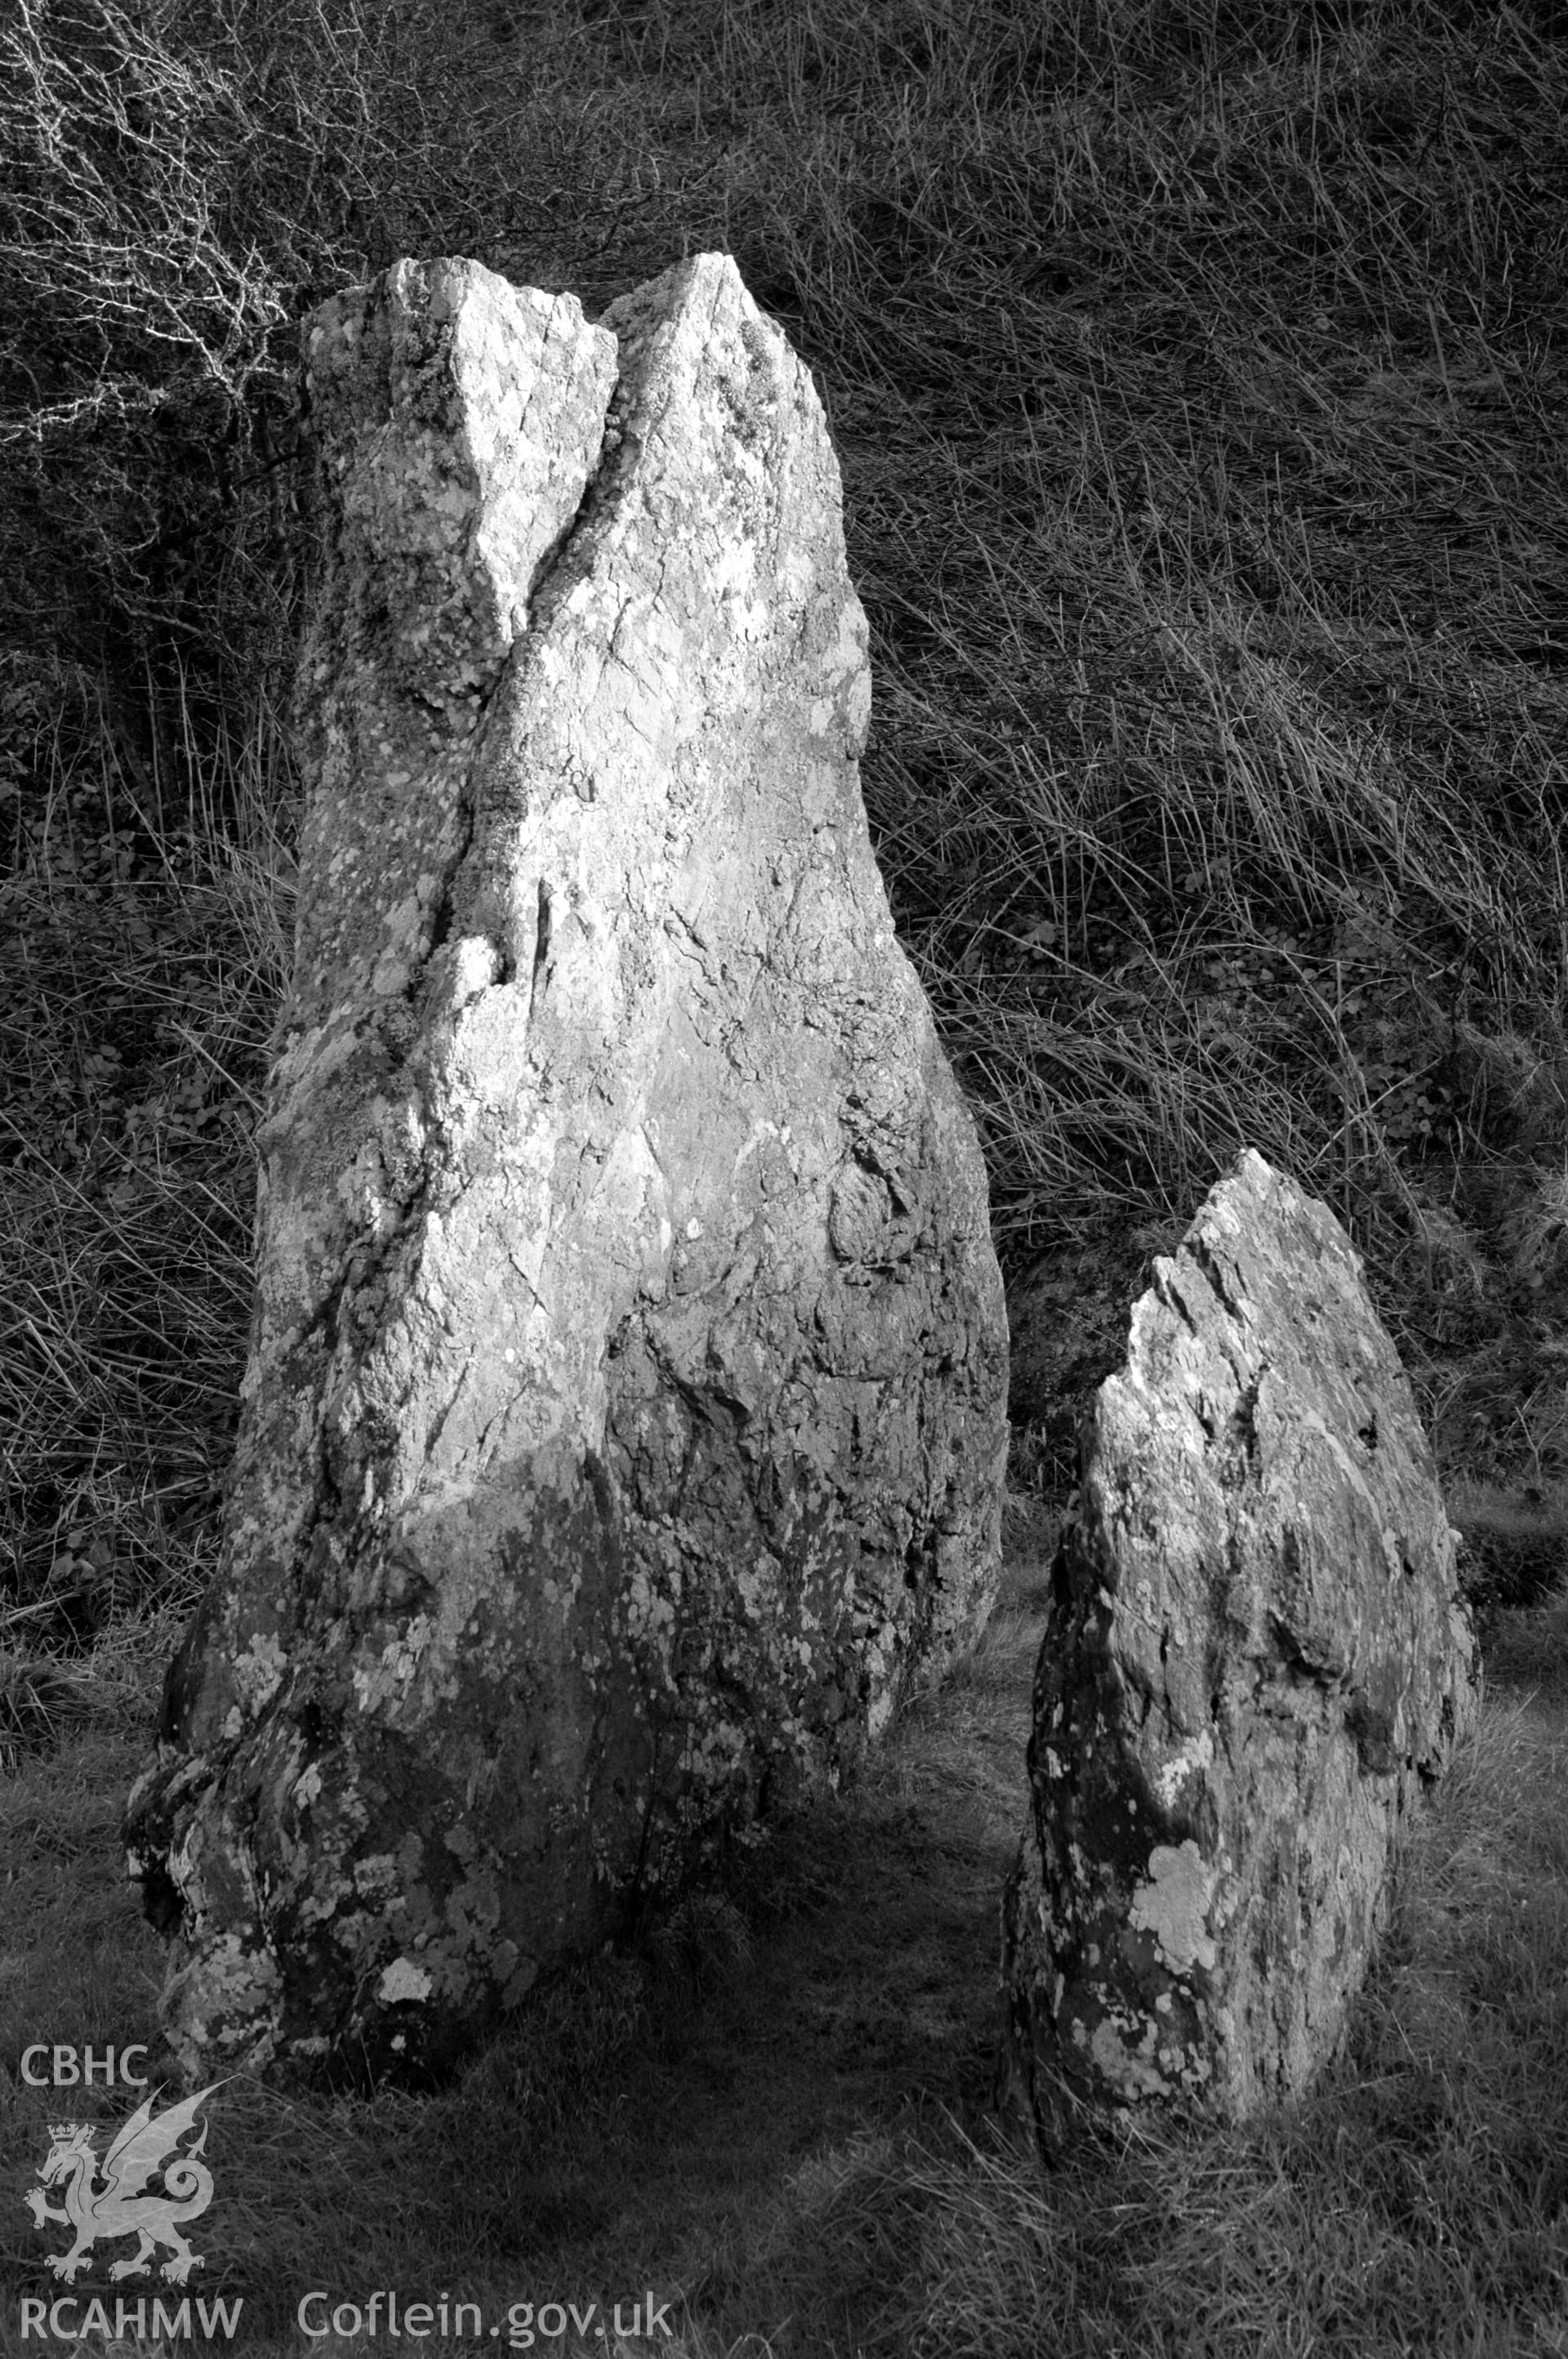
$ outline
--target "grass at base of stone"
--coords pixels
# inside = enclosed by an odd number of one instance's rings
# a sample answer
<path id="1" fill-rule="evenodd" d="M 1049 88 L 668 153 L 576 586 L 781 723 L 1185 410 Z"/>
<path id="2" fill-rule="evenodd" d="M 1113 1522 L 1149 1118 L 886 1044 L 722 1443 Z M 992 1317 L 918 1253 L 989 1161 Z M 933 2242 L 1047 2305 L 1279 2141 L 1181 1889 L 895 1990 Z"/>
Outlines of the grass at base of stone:
<path id="1" fill-rule="evenodd" d="M 243 2299 L 237 2348 L 272 2353 L 409 2352 L 407 2333 L 304 2334 L 297 2304 L 319 2288 L 312 2325 L 380 2290 L 409 2303 L 476 2302 L 486 2332 L 430 2340 L 430 2349 L 669 2354 L 675 2359 L 1246 2359 L 1293 2352 L 1538 2358 L 1568 2349 L 1568 1599 L 1498 1617 L 1481 1727 L 1406 1848 L 1396 1913 L 1342 2060 L 1301 2105 L 1242 2133 L 1101 2138 L 1047 2176 L 989 2114 L 997 2016 L 998 1897 L 1023 1821 L 1029 1692 L 1046 1599 L 1044 1557 L 1011 1564 L 1000 1607 L 976 1657 L 901 1721 L 859 1788 L 784 1828 L 729 1890 L 687 1910 L 635 1956 L 601 1959 L 553 1984 L 437 2097 L 298 2098 L 236 2079 L 211 2101 L 200 2299 Z M 78 2048 L 153 2038 L 162 1951 L 123 1879 L 115 1833 L 122 1791 L 140 1757 L 168 1631 L 102 1643 L 82 1680 L 90 1723 L 0 1784 L 0 1870 L 9 1943 L 0 1991 L 0 2052 L 47 2033 Z M 65 2240 L 34 2229 L 18 2203 L 0 2205 L 0 2354 L 21 2354 L 16 2295 L 56 2296 L 38 2257 Z M 0 2150 L 19 2194 L 69 2100 L 0 2082 Z M 648 2299 L 665 2308 L 652 2334 L 557 2334 L 555 2303 L 644 2323 Z M 107 2124 L 125 2118 L 132 2096 L 98 2091 L 74 2108 Z"/>

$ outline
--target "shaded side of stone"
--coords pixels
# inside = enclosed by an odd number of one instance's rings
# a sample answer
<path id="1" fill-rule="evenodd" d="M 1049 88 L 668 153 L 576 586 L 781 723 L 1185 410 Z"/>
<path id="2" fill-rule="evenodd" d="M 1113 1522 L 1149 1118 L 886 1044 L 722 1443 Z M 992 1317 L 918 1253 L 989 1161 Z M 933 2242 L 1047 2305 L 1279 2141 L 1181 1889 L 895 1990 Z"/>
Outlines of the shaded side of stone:
<path id="1" fill-rule="evenodd" d="M 811 378 L 719 255 L 672 269 L 588 326 L 573 299 L 517 290 L 470 263 L 406 264 L 318 312 L 307 333 L 309 397 L 319 449 L 324 567 L 297 692 L 307 780 L 296 961 L 262 1126 L 257 1301 L 220 1574 L 170 1677 L 158 1759 L 131 1798 L 132 1861 L 184 1943 L 164 2017 L 185 2065 L 439 2067 L 549 1965 L 617 1931 L 639 1893 L 683 1875 L 795 1791 L 845 1775 L 900 1699 L 974 1639 L 995 1595 L 1005 1440 L 1006 1326 L 977 1138 L 890 920 L 855 769 L 871 704 L 864 619 L 845 571 L 838 472 Z"/>
<path id="2" fill-rule="evenodd" d="M 1033 1695 L 1030 1820 L 1004 1898 L 1002 2101 L 1031 2119 L 1048 2154 L 1067 2142 L 1077 2112 L 1114 2120 L 1151 2104 L 1196 2120 L 1236 2121 L 1301 2089 L 1336 2049 L 1387 1912 L 1398 1828 L 1476 1721 L 1477 1658 L 1455 1575 L 1455 1545 L 1407 1377 L 1366 1293 L 1360 1262 L 1329 1211 L 1249 1151 L 1206 1200 L 1176 1256 L 1154 1260 L 1152 1285 L 1135 1305 L 1126 1366 L 1099 1388 L 1085 1438 L 1080 1491 L 1059 1548 Z"/>

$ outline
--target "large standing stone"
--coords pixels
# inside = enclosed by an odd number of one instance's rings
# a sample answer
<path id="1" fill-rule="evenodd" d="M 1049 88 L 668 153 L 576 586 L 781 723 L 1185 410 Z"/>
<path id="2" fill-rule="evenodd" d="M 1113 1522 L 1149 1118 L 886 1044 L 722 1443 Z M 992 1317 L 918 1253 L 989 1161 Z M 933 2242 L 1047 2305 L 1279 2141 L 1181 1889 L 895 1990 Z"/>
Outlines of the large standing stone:
<path id="1" fill-rule="evenodd" d="M 322 307 L 307 330 L 308 397 L 321 460 L 322 570 L 297 691 L 306 784 L 296 959 L 261 1131 L 258 1299 L 220 1573 L 170 1677 L 158 1759 L 132 1795 L 126 1836 L 151 1907 L 185 1936 L 164 2018 L 185 2066 L 439 2065 L 554 1962 L 616 1931 L 640 1893 L 681 1875 L 776 1801 L 849 1769 L 905 1689 L 932 1678 L 978 1635 L 995 1593 L 1005 1441 L 1006 1324 L 977 1137 L 892 928 L 858 786 L 870 701 L 866 622 L 845 571 L 838 474 L 812 379 L 721 255 L 682 263 L 587 326 L 576 299 L 518 289 L 470 262 L 407 263 Z"/>
<path id="2" fill-rule="evenodd" d="M 1111 2117 L 1150 2102 L 1193 2119 L 1236 2120 L 1301 2088 L 1336 2047 L 1387 1909 L 1395 1832 L 1476 1714 L 1475 1641 L 1455 1583 L 1455 1546 L 1407 1378 L 1364 1289 L 1360 1262 L 1329 1211 L 1249 1151 L 1206 1201 L 1174 1258 L 1155 1258 L 1152 1285 L 1134 1307 L 1127 1365 L 1099 1388 L 1085 1440 L 1079 1495 L 1060 1545 L 1033 1695 L 1030 1820 L 1003 1903 L 1004 2038 L 1000 2094 L 1031 2116 L 1048 2154 L 1065 2141 L 1075 2097 Z"/>

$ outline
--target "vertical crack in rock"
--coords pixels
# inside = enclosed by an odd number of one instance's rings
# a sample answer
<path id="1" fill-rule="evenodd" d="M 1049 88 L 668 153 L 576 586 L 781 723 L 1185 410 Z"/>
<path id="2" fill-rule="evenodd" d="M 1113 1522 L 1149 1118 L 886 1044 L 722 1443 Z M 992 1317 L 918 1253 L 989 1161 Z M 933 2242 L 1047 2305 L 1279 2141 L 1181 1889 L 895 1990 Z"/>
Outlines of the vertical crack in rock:
<path id="1" fill-rule="evenodd" d="M 647 1893 L 696 1873 L 777 1800 L 848 1776 L 898 1702 L 973 1643 L 995 1595 L 1005 1444 L 1006 1328 L 977 1137 L 892 928 L 858 787 L 871 700 L 865 620 L 845 571 L 838 475 L 811 377 L 721 255 L 681 263 L 589 324 L 574 299 L 515 288 L 470 261 L 408 262 L 321 307 L 304 330 L 322 535 L 294 710 L 307 787 L 294 968 L 275 1044 L 259 1154 L 257 1294 L 221 1566 L 168 1683 L 157 1755 L 130 1798 L 125 1837 L 151 1908 L 180 1938 L 163 2016 L 185 2069 L 440 2071 L 551 1966 L 624 1929 Z"/>
<path id="2" fill-rule="evenodd" d="M 548 886 L 542 878 L 537 886 L 536 912 L 534 940 L 528 1015 L 532 1017 L 548 960 L 550 934 L 550 897 Z"/>
<path id="3" fill-rule="evenodd" d="M 1477 1654 L 1456 1581 L 1456 1548 L 1408 1380 L 1365 1291 L 1360 1263 L 1329 1211 L 1249 1151 L 1208 1196 L 1174 1259 L 1156 1259 L 1152 1285 L 1134 1308 L 1126 1367 L 1099 1388 L 1086 1444 L 1080 1494 L 1059 1549 L 1034 1688 L 1030 1818 L 1003 1901 L 1005 2021 L 998 2098 L 1025 2113 L 1049 2155 L 1067 2143 L 1075 2103 L 1121 2120 L 1143 2104 L 1232 2122 L 1299 2090 L 1334 2052 L 1388 1911 L 1397 1829 L 1476 1721 Z"/>

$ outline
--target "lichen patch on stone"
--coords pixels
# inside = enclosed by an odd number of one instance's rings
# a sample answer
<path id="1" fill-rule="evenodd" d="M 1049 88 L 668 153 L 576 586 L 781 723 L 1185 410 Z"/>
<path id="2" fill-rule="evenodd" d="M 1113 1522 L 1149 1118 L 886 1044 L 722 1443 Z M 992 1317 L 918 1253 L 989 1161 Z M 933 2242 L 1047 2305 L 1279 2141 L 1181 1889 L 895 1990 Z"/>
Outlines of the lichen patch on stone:
<path id="1" fill-rule="evenodd" d="M 1220 1872 L 1206 1863 L 1195 1842 L 1189 1838 L 1178 1846 L 1156 1845 L 1150 1854 L 1146 1880 L 1133 1887 L 1127 1916 L 1133 1928 L 1153 1933 L 1164 1965 L 1177 1973 L 1188 1973 L 1193 1967 L 1212 1968 L 1217 1951 L 1206 1924 L 1208 1906 Z"/>

